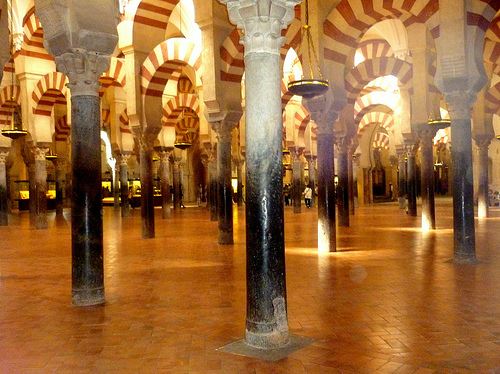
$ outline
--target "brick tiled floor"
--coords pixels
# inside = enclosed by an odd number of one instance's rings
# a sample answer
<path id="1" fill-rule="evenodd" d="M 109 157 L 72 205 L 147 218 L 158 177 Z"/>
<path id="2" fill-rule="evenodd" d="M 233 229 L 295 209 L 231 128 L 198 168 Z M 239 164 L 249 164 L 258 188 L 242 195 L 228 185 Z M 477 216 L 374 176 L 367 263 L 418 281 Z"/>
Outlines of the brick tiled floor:
<path id="1" fill-rule="evenodd" d="M 163 221 L 157 211 L 157 238 L 148 240 L 140 239 L 140 212 L 136 209 L 131 217 L 122 220 L 111 207 L 105 209 L 105 242 L 106 306 L 83 309 L 72 307 L 70 301 L 70 236 L 68 220 L 51 217 L 50 228 L 44 232 L 30 229 L 27 214 L 13 215 L 11 226 L 0 228 L 0 373 L 90 372 L 255 373 L 500 373 L 500 211 L 492 211 L 493 218 L 477 221 L 476 239 L 479 264 L 457 266 L 448 261 L 452 256 L 451 206 L 449 200 L 438 200 L 438 231 L 423 234 L 419 228 L 420 218 L 409 217 L 392 203 L 359 209 L 350 228 L 339 228 L 338 253 L 318 255 L 316 249 L 316 211 L 304 209 L 298 216 L 286 209 L 287 275 L 289 323 L 292 333 L 313 338 L 314 343 L 275 364 L 215 351 L 220 347 L 243 336 L 245 315 L 245 277 L 244 212 L 235 210 L 235 246 L 216 245 L 216 222 L 209 222 L 207 210 L 189 207 Z"/>

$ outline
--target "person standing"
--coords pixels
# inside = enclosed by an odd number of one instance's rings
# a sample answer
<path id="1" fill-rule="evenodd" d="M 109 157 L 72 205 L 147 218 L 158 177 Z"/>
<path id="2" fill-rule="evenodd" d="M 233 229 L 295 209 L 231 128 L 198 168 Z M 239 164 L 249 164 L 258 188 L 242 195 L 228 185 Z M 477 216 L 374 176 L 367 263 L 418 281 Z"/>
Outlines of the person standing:
<path id="1" fill-rule="evenodd" d="M 310 185 L 307 185 L 304 191 L 304 194 L 305 204 L 307 208 L 311 208 L 312 204 L 312 187 L 311 189 Z"/>

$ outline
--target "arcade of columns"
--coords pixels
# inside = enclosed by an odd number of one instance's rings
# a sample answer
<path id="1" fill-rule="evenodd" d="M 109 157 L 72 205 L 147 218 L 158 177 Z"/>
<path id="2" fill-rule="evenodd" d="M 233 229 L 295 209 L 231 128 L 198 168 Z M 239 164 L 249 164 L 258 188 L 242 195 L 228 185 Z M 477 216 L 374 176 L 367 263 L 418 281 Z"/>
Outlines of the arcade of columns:
<path id="1" fill-rule="evenodd" d="M 155 237 L 154 177 L 160 176 L 162 217 L 168 220 L 172 209 L 180 209 L 182 199 L 195 197 L 199 183 L 207 191 L 211 219 L 218 221 L 218 243 L 233 244 L 233 177 L 239 182 L 235 201 L 241 206 L 245 190 L 247 263 L 247 302 L 246 343 L 265 349 L 285 346 L 289 340 L 285 283 L 283 182 L 291 184 L 294 212 L 300 213 L 300 196 L 305 182 L 317 187 L 318 252 L 336 251 L 336 225 L 349 226 L 356 196 L 360 203 L 372 203 L 377 196 L 399 201 L 411 216 L 417 216 L 417 195 L 420 190 L 422 229 L 436 229 L 434 193 L 442 178 L 434 178 L 447 162 L 453 204 L 455 263 L 476 262 L 474 235 L 474 199 L 478 201 L 478 217 L 488 217 L 488 183 L 500 183 L 500 175 L 495 171 L 489 176 L 489 145 L 498 151 L 496 124 L 500 110 L 500 4 L 494 1 L 420 0 L 409 2 L 371 0 L 359 8 L 358 2 L 346 0 L 310 0 L 312 36 L 319 52 L 319 63 L 332 88 L 324 95 L 307 100 L 291 95 L 286 89 L 288 81 L 299 78 L 309 67 L 300 50 L 300 31 L 305 7 L 300 0 L 182 0 L 178 1 L 136 0 L 118 2 L 100 0 L 56 2 L 52 0 L 12 1 L 12 9 L 2 0 L 0 20 L 2 79 L 0 102 L 0 125 L 8 127 L 16 107 L 20 108 L 27 137 L 11 141 L 3 137 L 0 141 L 0 225 L 7 225 L 14 203 L 13 182 L 23 176 L 30 180 L 30 216 L 35 229 L 47 228 L 47 172 L 53 172 L 56 180 L 56 214 L 63 214 L 62 191 L 71 190 L 73 276 L 72 295 L 74 306 L 101 304 L 105 299 L 103 280 L 102 171 L 101 137 L 107 136 L 111 144 L 114 182 L 110 187 L 124 218 L 129 214 L 129 180 L 134 169 L 140 174 L 142 233 L 144 239 Z M 184 140 L 194 144 L 187 150 L 179 150 L 173 145 Z M 429 119 L 449 118 L 452 123 L 428 124 Z M 46 162 L 49 150 L 58 154 L 58 161 Z M 473 157 L 473 141 L 479 152 Z M 11 34 L 13 49 L 7 48 Z"/>

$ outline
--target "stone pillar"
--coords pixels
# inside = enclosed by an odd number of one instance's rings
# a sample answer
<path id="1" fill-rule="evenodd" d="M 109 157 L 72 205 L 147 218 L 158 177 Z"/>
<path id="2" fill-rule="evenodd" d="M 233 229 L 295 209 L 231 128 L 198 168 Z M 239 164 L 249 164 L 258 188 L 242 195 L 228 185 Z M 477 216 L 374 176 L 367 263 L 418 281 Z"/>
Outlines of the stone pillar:
<path id="1" fill-rule="evenodd" d="M 243 205 L 243 179 L 242 170 L 244 162 L 244 160 L 239 160 L 236 165 L 237 167 L 237 184 L 238 182 L 237 191 L 237 203 L 238 207 L 244 206 Z"/>
<path id="2" fill-rule="evenodd" d="M 56 177 L 56 216 L 63 216 L 64 200 L 64 182 L 66 174 L 66 160 L 61 158 L 56 159 L 54 162 Z"/>
<path id="3" fill-rule="evenodd" d="M 121 217 L 128 217 L 130 213 L 129 189 L 128 184 L 128 161 L 131 155 L 127 154 L 125 155 L 121 155 L 120 159 L 120 182 L 121 204 Z"/>
<path id="4" fill-rule="evenodd" d="M 209 197 L 210 221 L 218 221 L 218 211 L 217 207 L 218 203 L 217 188 L 217 161 L 215 157 L 214 158 L 212 153 L 209 158 L 208 164 L 209 184 L 208 188 L 209 188 Z"/>
<path id="5" fill-rule="evenodd" d="M 141 206 L 142 228 L 142 238 L 146 239 L 155 237 L 154 206 L 153 174 L 153 160 L 152 162 L 153 149 L 149 144 L 143 143 L 140 147 L 140 167 L 141 189 Z"/>
<path id="6" fill-rule="evenodd" d="M 32 224 L 37 229 L 48 229 L 47 206 L 47 161 L 45 157 L 48 150 L 48 148 L 36 147 L 33 149 L 34 155 L 34 160 L 33 179 L 29 182 L 34 184 L 32 188 L 33 194 L 30 195 L 30 205 L 32 205 Z"/>
<path id="7" fill-rule="evenodd" d="M 292 158 L 292 196 L 293 213 L 301 213 L 302 188 L 301 177 L 301 166 L 302 168 L 300 157 L 302 150 L 294 147 L 290 147 L 290 150 Z"/>
<path id="8" fill-rule="evenodd" d="M 6 161 L 8 153 L 4 152 L 0 152 L 0 226 L 8 226 L 8 203 L 7 182 L 7 174 Z"/>
<path id="9" fill-rule="evenodd" d="M 338 173 L 337 200 L 339 212 L 338 211 L 339 226 L 345 227 L 349 227 L 349 191 L 348 168 L 348 139 L 344 138 L 337 139 L 336 143 L 339 154 L 338 159 Z"/>
<path id="10" fill-rule="evenodd" d="M 475 95 L 471 95 L 466 92 L 459 91 L 444 95 L 445 96 L 449 109 L 451 120 L 451 137 L 453 144 L 452 151 L 453 195 L 454 248 L 454 258 L 455 262 L 476 262 L 475 247 L 475 238 L 473 192 L 472 136 L 471 129 L 471 106 L 474 101 Z"/>
<path id="11" fill-rule="evenodd" d="M 407 194 L 408 204 L 407 211 L 410 216 L 417 216 L 417 200 L 416 177 L 416 145 L 410 142 L 405 144 L 407 160 Z"/>
<path id="12" fill-rule="evenodd" d="M 418 133 L 420 141 L 421 159 L 421 189 L 422 211 L 422 229 L 427 230 L 434 229 L 436 228 L 435 217 L 435 191 L 434 172 L 433 149 L 433 139 L 436 133 L 436 129 L 432 128 L 427 124 L 421 124 Z"/>
<path id="13" fill-rule="evenodd" d="M 315 161 L 315 157 L 311 155 L 306 155 L 306 159 L 308 163 L 309 177 L 309 184 L 313 192 L 311 202 L 311 206 L 315 206 L 316 202 L 316 195 L 315 191 L 316 185 L 316 178 Z"/>
<path id="14" fill-rule="evenodd" d="M 217 192 L 218 238 L 218 244 L 224 245 L 227 244 L 233 244 L 233 191 L 231 183 L 231 145 L 232 137 L 231 132 L 236 123 L 229 123 L 225 121 L 216 122 L 212 125 L 217 134 L 218 143 L 217 148 Z"/>
<path id="15" fill-rule="evenodd" d="M 172 154 L 172 150 L 166 150 L 160 152 L 160 163 L 161 183 L 162 205 L 162 218 L 165 219 L 170 217 L 171 213 L 172 195 L 170 189 L 170 158 Z"/>
<path id="16" fill-rule="evenodd" d="M 284 209 L 282 201 L 282 128 L 280 49 L 284 41 L 280 31 L 286 28 L 294 16 L 294 7 L 300 0 L 287 1 L 275 0 L 258 0 L 253 2 L 230 0 L 219 0 L 227 5 L 230 20 L 243 30 L 242 42 L 244 46 L 244 56 L 246 80 L 245 90 L 246 106 L 246 217 L 247 299 L 246 344 L 262 349 L 282 348 L 289 343 L 289 334 L 287 316 L 284 241 Z"/>
<path id="17" fill-rule="evenodd" d="M 356 187 L 354 183 L 354 166 L 353 159 L 354 155 L 353 154 L 355 150 L 355 147 L 349 147 L 347 163 L 348 163 L 348 187 L 349 209 L 349 213 L 352 215 L 356 214 L 355 213 L 355 208 L 354 203 L 355 189 Z"/>
<path id="18" fill-rule="evenodd" d="M 181 176 L 180 175 L 181 157 L 174 154 L 173 171 L 173 206 L 175 212 L 181 208 L 181 179 L 180 181 Z"/>
<path id="19" fill-rule="evenodd" d="M 83 306 L 100 304 L 104 303 L 103 236 L 102 215 L 101 167 L 100 102 L 98 91 L 99 86 L 98 77 L 108 68 L 110 58 L 82 50 L 76 50 L 56 57 L 57 68 L 68 76 L 71 93 L 71 135 L 72 147 L 71 151 L 72 161 L 72 297 L 74 305 Z"/>
<path id="20" fill-rule="evenodd" d="M 406 153 L 403 146 L 397 146 L 396 151 L 398 159 L 398 193 L 399 209 L 405 209 L 406 205 L 406 197 L 407 191 L 406 184 L 407 186 L 406 177 Z"/>
<path id="21" fill-rule="evenodd" d="M 113 175 L 113 182 L 112 190 L 113 188 L 114 205 L 114 209 L 119 211 L 120 207 L 120 196 L 121 192 L 119 183 L 120 177 L 120 173 L 119 168 L 118 168 L 115 163 L 115 167 Z"/>
<path id="22" fill-rule="evenodd" d="M 489 175 L 488 166 L 489 162 L 488 155 L 488 149 L 492 139 L 490 135 L 476 135 L 474 139 L 478 148 L 479 152 L 478 169 L 479 174 L 478 179 L 478 191 L 477 195 L 478 201 L 478 218 L 485 218 L 489 216 L 489 203 L 488 199 Z"/>

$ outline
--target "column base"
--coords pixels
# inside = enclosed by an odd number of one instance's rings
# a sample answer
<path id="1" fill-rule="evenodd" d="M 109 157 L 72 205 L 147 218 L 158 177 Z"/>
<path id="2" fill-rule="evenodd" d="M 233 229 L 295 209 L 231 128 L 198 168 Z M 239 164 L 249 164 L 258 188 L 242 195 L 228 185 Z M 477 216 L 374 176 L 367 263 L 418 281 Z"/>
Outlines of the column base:
<path id="1" fill-rule="evenodd" d="M 220 231 L 219 229 L 218 240 L 218 244 L 223 245 L 230 245 L 234 244 L 233 237 L 233 232 L 231 231 L 232 232 Z"/>
<path id="2" fill-rule="evenodd" d="M 75 306 L 90 306 L 104 304 L 105 302 L 104 288 L 102 286 L 101 288 L 91 289 L 72 290 L 72 304 Z"/>
<path id="3" fill-rule="evenodd" d="M 463 254 L 458 254 L 456 252 L 452 261 L 456 264 L 467 264 L 474 265 L 479 263 L 475 255 Z"/>
<path id="4" fill-rule="evenodd" d="M 268 350 L 273 349 L 278 349 L 287 346 L 290 342 L 289 334 L 288 330 L 284 331 L 273 330 L 273 331 L 263 333 L 259 333 L 246 330 L 245 333 L 245 343 L 250 346 L 255 348 Z"/>

